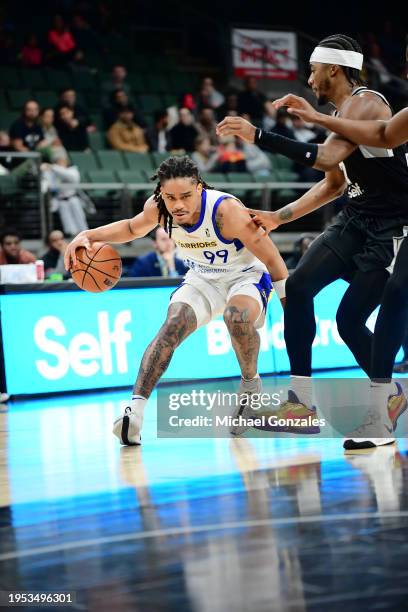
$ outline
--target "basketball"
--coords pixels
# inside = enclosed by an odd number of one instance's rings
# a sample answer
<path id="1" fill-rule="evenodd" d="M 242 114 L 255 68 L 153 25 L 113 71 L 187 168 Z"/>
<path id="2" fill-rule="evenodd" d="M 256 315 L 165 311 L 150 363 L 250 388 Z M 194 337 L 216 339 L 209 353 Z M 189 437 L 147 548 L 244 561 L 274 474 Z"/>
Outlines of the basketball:
<path id="1" fill-rule="evenodd" d="M 77 264 L 71 270 L 72 277 L 77 286 L 86 291 L 96 293 L 106 291 L 110 289 L 116 285 L 121 276 L 122 268 L 121 258 L 116 250 L 110 245 L 103 243 L 94 243 L 91 251 L 81 247 L 76 250 Z"/>

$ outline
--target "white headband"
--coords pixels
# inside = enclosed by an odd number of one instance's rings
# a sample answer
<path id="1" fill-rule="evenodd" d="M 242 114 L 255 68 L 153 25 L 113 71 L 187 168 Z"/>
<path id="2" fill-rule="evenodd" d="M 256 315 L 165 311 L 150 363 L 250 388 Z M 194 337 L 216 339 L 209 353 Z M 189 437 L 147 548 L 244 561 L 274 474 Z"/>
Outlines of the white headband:
<path id="1" fill-rule="evenodd" d="M 310 58 L 310 62 L 315 62 L 329 64 L 335 64 L 361 70 L 363 65 L 363 54 L 353 51 L 336 49 L 317 46 L 314 50 Z"/>

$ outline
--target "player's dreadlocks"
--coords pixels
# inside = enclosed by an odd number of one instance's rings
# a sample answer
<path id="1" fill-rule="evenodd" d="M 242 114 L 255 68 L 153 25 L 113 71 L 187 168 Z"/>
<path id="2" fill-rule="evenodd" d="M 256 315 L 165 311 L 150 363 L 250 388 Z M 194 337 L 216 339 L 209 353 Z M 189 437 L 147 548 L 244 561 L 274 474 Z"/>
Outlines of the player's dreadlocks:
<path id="1" fill-rule="evenodd" d="M 158 180 L 154 194 L 154 198 L 157 203 L 158 213 L 158 223 L 163 217 L 164 227 L 171 237 L 172 225 L 172 218 L 167 209 L 164 201 L 161 195 L 160 189 L 163 182 L 172 178 L 180 178 L 190 177 L 201 183 L 204 189 L 213 189 L 201 178 L 196 164 L 189 156 L 172 156 L 161 163 L 155 175 L 150 179 L 154 181 Z"/>
<path id="2" fill-rule="evenodd" d="M 342 34 L 336 34 L 327 37 L 317 44 L 319 46 L 362 53 L 361 47 L 357 41 L 352 38 Z M 364 83 L 359 70 L 345 66 L 341 66 L 347 79 L 351 85 L 363 85 Z"/>

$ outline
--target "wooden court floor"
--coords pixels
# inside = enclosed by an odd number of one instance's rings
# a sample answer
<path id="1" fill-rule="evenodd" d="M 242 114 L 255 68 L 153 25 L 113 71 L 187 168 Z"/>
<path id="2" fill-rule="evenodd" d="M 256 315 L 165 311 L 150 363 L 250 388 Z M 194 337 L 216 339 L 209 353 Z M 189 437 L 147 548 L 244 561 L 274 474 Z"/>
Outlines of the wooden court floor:
<path id="1" fill-rule="evenodd" d="M 113 418 L 120 413 L 127 393 L 121 392 L 19 401 L 0 408 L 0 591 L 72 592 L 76 601 L 66 607 L 27 607 L 23 609 L 62 609 L 102 611 L 276 611 L 407 610 L 408 593 L 408 494 L 408 453 L 406 440 L 369 452 L 344 453 L 339 439 L 299 438 L 285 434 L 275 437 L 203 439 L 157 439 L 155 405 L 147 408 L 142 447 L 120 448 L 110 431 Z"/>

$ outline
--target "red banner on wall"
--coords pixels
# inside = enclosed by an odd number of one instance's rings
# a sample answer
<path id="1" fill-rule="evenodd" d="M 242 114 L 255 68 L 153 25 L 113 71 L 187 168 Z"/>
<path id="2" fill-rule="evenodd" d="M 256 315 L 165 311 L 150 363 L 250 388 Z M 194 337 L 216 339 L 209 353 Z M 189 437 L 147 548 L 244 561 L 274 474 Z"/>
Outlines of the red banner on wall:
<path id="1" fill-rule="evenodd" d="M 232 49 L 234 74 L 239 77 L 252 76 L 275 79 L 285 79 L 292 80 L 296 78 L 298 69 L 296 36 L 293 32 L 241 29 L 232 29 Z"/>

